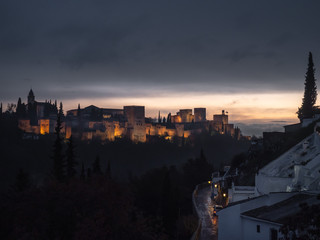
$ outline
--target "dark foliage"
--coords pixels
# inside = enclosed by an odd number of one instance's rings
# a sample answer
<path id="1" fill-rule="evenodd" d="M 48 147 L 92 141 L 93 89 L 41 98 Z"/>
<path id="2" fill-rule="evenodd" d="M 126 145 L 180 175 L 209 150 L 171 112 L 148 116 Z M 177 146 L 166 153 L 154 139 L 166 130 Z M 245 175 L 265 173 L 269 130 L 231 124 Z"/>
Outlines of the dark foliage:
<path id="1" fill-rule="evenodd" d="M 93 174 L 101 175 L 102 173 L 101 167 L 100 164 L 100 157 L 98 156 L 96 156 L 95 160 L 92 167 L 93 171 Z"/>
<path id="2" fill-rule="evenodd" d="M 308 66 L 305 79 L 305 87 L 304 96 L 302 100 L 302 105 L 298 110 L 297 115 L 298 113 L 298 117 L 301 121 L 304 118 L 310 118 L 314 115 L 316 99 L 317 99 L 317 89 L 315 81 L 316 81 L 314 74 L 315 72 L 313 60 L 311 51 L 309 53 Z"/>
<path id="3" fill-rule="evenodd" d="M 82 161 L 81 170 L 80 179 L 83 180 L 85 180 L 86 176 L 85 175 L 85 171 L 84 164 Z"/>
<path id="4" fill-rule="evenodd" d="M 62 110 L 62 104 L 60 104 L 60 107 L 59 112 L 57 117 L 57 121 L 55 129 L 56 139 L 54 143 L 53 150 L 53 176 L 57 181 L 61 182 L 65 180 L 65 164 L 63 152 L 62 138 L 61 136 L 62 122 L 61 118 L 63 113 Z"/>
<path id="5" fill-rule="evenodd" d="M 22 192 L 30 188 L 31 186 L 31 182 L 29 174 L 26 172 L 21 168 L 20 167 L 18 174 L 17 174 L 15 182 L 13 186 L 13 190 L 17 192 Z"/>
<path id="6" fill-rule="evenodd" d="M 67 146 L 66 156 L 67 176 L 68 178 L 72 178 L 75 177 L 76 173 L 76 167 L 77 163 L 75 157 L 74 148 L 73 140 L 72 136 L 68 139 Z"/>
<path id="7" fill-rule="evenodd" d="M 179 168 L 189 159 L 194 158 L 199 155 L 201 146 L 205 152 L 207 161 L 216 168 L 222 164 L 230 164 L 232 157 L 236 154 L 246 151 L 249 146 L 250 141 L 238 141 L 228 136 L 202 134 L 195 139 L 195 144 L 192 145 L 188 143 L 183 146 L 178 145 L 179 141 L 171 143 L 163 139 L 155 139 L 151 142 L 135 144 L 125 139 L 118 139 L 114 142 L 108 142 L 103 145 L 99 142 L 85 143 L 73 137 L 73 142 L 76 147 L 76 153 L 77 161 L 84 164 L 85 173 L 87 173 L 87 168 L 92 166 L 94 157 L 98 153 L 101 159 L 112 160 L 112 176 L 122 181 L 127 181 L 128 177 L 128 173 L 139 176 L 151 169 L 160 167 L 164 165 L 175 165 Z M 53 173 L 53 146 L 57 139 L 57 134 L 40 135 L 38 140 L 22 140 L 23 134 L 19 129 L 17 121 L 13 114 L 3 114 L 3 118 L 0 125 L 0 138 L 2 153 L 1 160 L 5 168 L 0 168 L 0 187 L 1 189 L 10 187 L 14 181 L 17 169 L 21 167 L 27 171 L 32 177 L 34 181 L 41 184 L 45 179 L 49 173 Z M 101 161 L 100 163 L 103 173 L 107 168 L 108 161 Z M 80 174 L 82 165 L 78 164 L 75 169 Z M 62 154 L 65 154 L 66 145 L 62 142 Z"/>
<path id="8" fill-rule="evenodd" d="M 26 105 L 24 104 L 22 104 L 21 99 L 20 97 L 18 100 L 16 111 L 16 114 L 18 118 L 25 118 L 27 115 L 26 109 Z"/>
<path id="9" fill-rule="evenodd" d="M 300 212 L 297 214 L 287 219 L 287 224 L 285 224 L 281 227 L 280 232 L 287 237 L 291 236 L 295 239 L 320 239 L 320 205 L 314 205 L 310 206 L 306 203 L 300 204 Z M 297 232 L 299 236 L 295 236 Z"/>
<path id="10" fill-rule="evenodd" d="M 198 137 L 193 145 L 188 142 L 183 146 L 168 142 L 163 139 L 157 139 L 153 142 L 138 144 L 122 139 L 102 145 L 98 142 L 86 143 L 73 139 L 79 161 L 83 163 L 75 168 L 81 174 L 65 182 L 65 176 L 68 171 L 63 156 L 65 146 L 59 134 L 40 136 L 40 140 L 22 140 L 21 133 L 17 127 L 17 122 L 11 123 L 15 117 L 13 113 L 6 116 L 1 122 L 8 120 L 4 125 L 0 125 L 1 134 L 0 141 L 4 147 L 2 160 L 6 167 L 5 171 L 1 169 L 1 184 L 9 182 L 11 186 L 14 181 L 15 172 L 18 167 L 22 167 L 32 175 L 32 181 L 41 188 L 35 189 L 28 188 L 7 198 L 0 198 L 0 211 L 1 239 L 20 239 L 22 235 L 26 239 L 102 239 L 101 231 L 106 239 L 177 239 L 189 239 L 197 223 L 192 214 L 192 205 L 191 198 L 195 185 L 210 179 L 213 164 L 217 165 L 228 158 L 230 163 L 232 154 L 242 152 L 248 146 L 248 142 L 236 141 L 228 136 L 216 136 L 202 135 Z M 55 156 L 62 160 L 61 181 L 54 181 L 48 184 L 46 177 L 50 169 L 54 169 L 54 161 L 50 161 L 53 141 Z M 129 204 L 122 203 L 122 197 L 109 192 L 114 191 L 106 186 L 117 179 L 133 189 L 133 193 L 126 188 L 124 190 L 125 199 L 129 198 Z M 99 161 L 99 167 L 94 169 L 107 169 L 106 176 L 102 174 L 94 174 L 88 166 L 92 166 L 92 158 L 98 153 L 104 159 L 109 161 Z M 113 213 L 119 209 L 127 211 L 127 215 L 119 220 Z M 136 176 L 129 182 L 126 178 L 129 172 Z M 60 133 L 61 121 L 57 125 L 56 132 Z M 175 163 L 176 167 L 158 167 Z M 203 150 L 199 157 L 193 158 L 198 155 L 202 146 Z M 109 200 L 107 195 L 114 196 L 114 200 Z M 110 162 L 112 158 L 112 180 Z M 68 148 L 65 155 L 68 159 Z"/>
<path id="11" fill-rule="evenodd" d="M 111 164 L 109 160 L 107 164 L 106 174 L 107 178 L 111 178 L 110 179 L 112 178 L 111 168 Z"/>
<path id="12" fill-rule="evenodd" d="M 0 199 L 0 238 L 3 239 L 71 239 L 83 240 L 92 239 L 115 239 L 119 240 L 124 239 L 164 239 L 162 234 L 155 234 L 146 227 L 146 220 L 141 217 L 139 213 L 134 207 L 131 195 L 127 188 L 116 183 L 97 178 L 93 178 L 90 182 L 84 183 L 83 181 L 75 180 L 66 184 L 57 182 L 48 184 L 40 189 L 35 189 L 16 195 L 8 195 Z"/>
<path id="13" fill-rule="evenodd" d="M 149 218 L 158 219 L 158 221 L 151 224 L 154 229 L 158 225 L 158 231 L 164 231 L 170 239 L 177 239 L 178 235 L 182 239 L 188 239 L 193 232 L 197 223 L 196 219 L 192 217 L 192 192 L 197 184 L 210 180 L 213 168 L 206 160 L 203 151 L 198 159 L 191 159 L 183 165 L 181 169 L 177 169 L 175 166 L 158 168 L 149 171 L 138 178 L 134 178 L 131 180 L 133 187 L 136 200 L 136 204 L 142 211 L 145 216 Z"/>

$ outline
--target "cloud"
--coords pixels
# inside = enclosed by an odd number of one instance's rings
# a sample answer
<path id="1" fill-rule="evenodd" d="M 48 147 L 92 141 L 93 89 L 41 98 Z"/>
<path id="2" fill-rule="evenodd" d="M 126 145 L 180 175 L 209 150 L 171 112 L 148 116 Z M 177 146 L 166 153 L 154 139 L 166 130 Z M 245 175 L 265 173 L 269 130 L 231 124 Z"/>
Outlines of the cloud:
<path id="1" fill-rule="evenodd" d="M 84 0 L 50 1 L 35 0 L 27 1 L 0 1 L 0 62 L 2 66 L 0 77 L 2 88 L 0 92 L 2 98 L 17 96 L 27 91 L 32 86 L 51 96 L 57 95 L 53 86 L 57 85 L 64 89 L 78 87 L 85 90 L 88 85 L 103 88 L 110 86 L 122 88 L 126 95 L 119 91 L 118 95 L 147 96 L 149 92 L 180 93 L 193 94 L 204 93 L 243 93 L 286 92 L 303 90 L 304 75 L 307 64 L 307 52 L 312 50 L 315 57 L 315 64 L 319 63 L 320 50 L 318 46 L 320 41 L 320 32 L 316 31 L 320 17 L 317 11 L 320 6 L 320 1 L 258 1 L 249 0 L 239 1 L 196 1 L 182 0 L 170 1 L 130 0 L 108 1 L 97 0 L 89 1 Z M 76 98 L 77 94 L 100 97 L 100 93 L 93 90 L 61 92 L 65 97 Z"/>

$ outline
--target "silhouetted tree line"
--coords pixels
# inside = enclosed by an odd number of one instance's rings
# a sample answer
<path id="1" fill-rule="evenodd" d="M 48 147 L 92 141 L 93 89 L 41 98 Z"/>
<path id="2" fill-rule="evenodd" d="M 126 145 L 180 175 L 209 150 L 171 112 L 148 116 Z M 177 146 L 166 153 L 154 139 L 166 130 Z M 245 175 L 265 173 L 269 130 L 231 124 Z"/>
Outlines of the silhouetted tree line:
<path id="1" fill-rule="evenodd" d="M 3 148 L 1 160 L 6 168 L 1 170 L 0 183 L 10 182 L 12 186 L 8 193 L 2 184 L 0 198 L 0 239 L 158 239 L 185 239 L 190 237 L 197 225 L 197 220 L 192 213 L 192 205 L 191 198 L 195 185 L 208 180 L 213 170 L 212 162 L 215 146 L 222 151 L 221 156 L 227 159 L 232 153 L 247 146 L 246 142 L 240 142 L 226 136 L 199 136 L 199 144 L 179 146 L 159 139 L 152 143 L 143 143 L 135 144 L 127 140 L 122 139 L 102 145 L 95 142 L 89 144 L 78 142 L 72 138 L 66 140 L 61 137 L 61 109 L 60 111 L 55 135 L 40 136 L 38 141 L 21 139 L 22 133 L 17 127 L 17 122 L 12 125 L 12 119 L 16 119 L 14 111 L 0 120 L 0 144 Z M 211 158 L 210 164 L 204 155 L 204 151 Z M 123 178 L 128 174 L 133 177 Z M 15 179 L 9 178 L 13 175 Z"/>
<path id="2" fill-rule="evenodd" d="M 199 183 L 209 180 L 213 169 L 212 165 L 208 163 L 202 150 L 199 157 L 195 159 L 189 159 L 180 169 L 175 166 L 157 168 L 151 170 L 139 177 L 131 177 L 129 182 L 121 183 L 111 178 L 111 168 L 109 160 L 105 172 L 102 168 L 99 155 L 97 155 L 90 168 L 85 171 L 84 163 L 81 166 L 81 170 L 78 174 L 75 169 L 75 147 L 70 139 L 65 156 L 55 153 L 61 149 L 56 142 L 62 140 L 59 136 L 59 124 L 57 124 L 53 153 L 53 173 L 41 187 L 33 185 L 28 173 L 21 168 L 18 173 L 14 184 L 9 193 L 0 197 L 0 239 L 7 239 L 153 239 L 183 239 L 190 238 L 197 225 L 197 219 L 193 217 L 191 197 L 195 186 Z M 65 164 L 60 164 L 63 157 L 73 159 Z M 57 158 L 62 157 L 57 165 Z M 60 167 L 66 171 L 57 170 Z"/>
<path id="3" fill-rule="evenodd" d="M 180 169 L 173 165 L 169 167 L 165 166 L 161 168 L 157 168 L 149 171 L 140 177 L 133 177 L 131 181 L 138 208 L 142 210 L 143 216 L 156 222 L 159 228 L 163 230 L 169 239 L 189 239 L 197 226 L 197 221 L 192 212 L 192 193 L 196 185 L 209 180 L 213 171 L 213 166 L 208 163 L 202 150 L 200 156 L 194 159 L 189 159 Z"/>
<path id="4" fill-rule="evenodd" d="M 147 220 L 143 218 L 137 209 L 135 208 L 133 198 L 129 188 L 124 185 L 115 182 L 103 176 L 93 176 L 85 180 L 74 179 L 67 184 L 54 181 L 49 182 L 40 188 L 30 188 L 23 191 L 15 191 L 0 198 L 0 238 L 3 239 L 138 239 L 166 239 L 162 232 L 155 232 L 146 225 Z"/>

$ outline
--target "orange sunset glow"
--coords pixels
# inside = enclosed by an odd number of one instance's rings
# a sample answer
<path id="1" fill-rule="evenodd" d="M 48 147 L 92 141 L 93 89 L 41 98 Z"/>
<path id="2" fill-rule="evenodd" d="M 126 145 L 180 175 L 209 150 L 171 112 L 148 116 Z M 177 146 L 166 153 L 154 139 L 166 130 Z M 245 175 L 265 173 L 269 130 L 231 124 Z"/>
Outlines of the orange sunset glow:
<path id="1" fill-rule="evenodd" d="M 148 97 L 116 98 L 82 99 L 64 100 L 64 109 L 73 109 L 77 107 L 77 103 L 80 103 L 82 107 L 84 107 L 92 104 L 100 107 L 121 108 L 126 105 L 145 105 L 146 109 L 146 116 L 151 117 L 157 117 L 159 110 L 163 116 L 167 115 L 169 112 L 174 113 L 181 109 L 191 109 L 197 107 L 203 107 L 207 108 L 207 119 L 212 119 L 213 114 L 219 113 L 224 109 L 228 111 L 231 121 L 250 123 L 254 122 L 259 123 L 274 121 L 280 121 L 296 122 L 298 121 L 296 113 L 297 109 L 301 104 L 302 92 L 295 92 L 291 93 L 279 93 L 247 94 L 242 93 L 232 94 L 204 94 L 202 95 L 198 93 L 192 94 L 175 94 L 174 96 Z"/>

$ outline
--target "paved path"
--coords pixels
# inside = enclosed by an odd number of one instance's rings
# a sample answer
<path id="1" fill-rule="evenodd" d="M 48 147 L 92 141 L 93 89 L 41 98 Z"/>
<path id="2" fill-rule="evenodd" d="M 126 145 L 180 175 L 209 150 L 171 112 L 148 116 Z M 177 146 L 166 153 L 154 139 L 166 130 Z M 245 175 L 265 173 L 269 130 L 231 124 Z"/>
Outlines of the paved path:
<path id="1" fill-rule="evenodd" d="M 202 220 L 202 229 L 200 235 L 200 240 L 216 240 L 218 239 L 217 235 L 218 231 L 218 220 L 217 216 L 213 217 L 213 209 L 214 201 L 213 203 L 210 197 L 211 193 L 211 189 L 210 187 L 206 187 L 206 188 L 199 190 L 196 198 L 195 199 L 199 214 Z"/>

